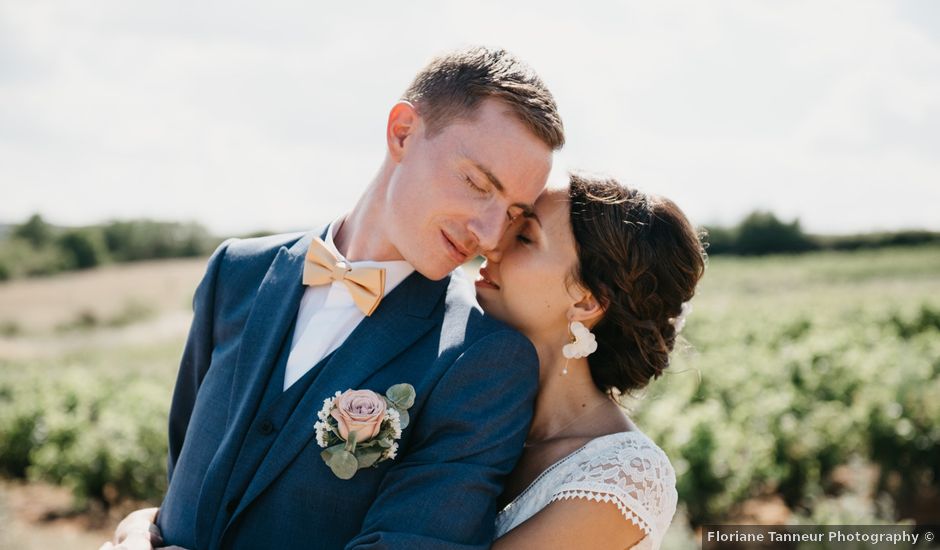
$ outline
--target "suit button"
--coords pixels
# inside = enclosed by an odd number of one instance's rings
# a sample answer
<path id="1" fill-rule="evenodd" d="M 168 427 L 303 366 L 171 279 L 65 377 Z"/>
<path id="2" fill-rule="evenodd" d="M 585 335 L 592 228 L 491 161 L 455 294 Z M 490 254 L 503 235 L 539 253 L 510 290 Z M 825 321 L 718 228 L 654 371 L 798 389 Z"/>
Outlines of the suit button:
<path id="1" fill-rule="evenodd" d="M 233 514 L 237 509 L 238 505 L 238 501 L 233 499 L 229 501 L 226 505 L 226 510 L 229 514 Z"/>
<path id="2" fill-rule="evenodd" d="M 269 420 L 264 420 L 259 426 L 259 432 L 263 435 L 268 435 L 275 431 L 274 424 Z"/>

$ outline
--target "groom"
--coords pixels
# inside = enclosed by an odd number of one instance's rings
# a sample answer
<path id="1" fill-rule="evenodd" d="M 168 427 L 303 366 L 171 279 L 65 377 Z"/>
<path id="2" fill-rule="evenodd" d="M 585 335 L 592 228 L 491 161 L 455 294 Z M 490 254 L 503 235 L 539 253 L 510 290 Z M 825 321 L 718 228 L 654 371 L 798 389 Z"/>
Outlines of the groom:
<path id="1" fill-rule="evenodd" d="M 424 68 L 389 114 L 386 133 L 387 154 L 376 176 L 352 211 L 324 228 L 309 233 L 227 241 L 214 253 L 194 298 L 195 315 L 181 364 L 170 413 L 169 488 L 156 520 L 166 543 L 193 549 L 332 548 L 486 548 L 491 544 L 497 496 L 523 448 L 537 386 L 537 357 L 530 343 L 518 333 L 481 314 L 470 285 L 456 269 L 478 254 L 493 252 L 513 218 L 528 215 L 550 172 L 553 150 L 563 146 L 563 129 L 553 98 L 535 72 L 503 50 L 476 48 L 443 55 Z M 368 389 L 380 394 L 401 382 L 413 385 L 416 396 L 395 458 L 356 471 L 352 479 L 340 479 L 322 459 L 314 426 L 325 399 L 348 389 Z M 378 269 L 383 285 L 365 292 L 342 277 L 358 269 Z M 325 284 L 303 285 L 317 257 L 326 258 Z"/>

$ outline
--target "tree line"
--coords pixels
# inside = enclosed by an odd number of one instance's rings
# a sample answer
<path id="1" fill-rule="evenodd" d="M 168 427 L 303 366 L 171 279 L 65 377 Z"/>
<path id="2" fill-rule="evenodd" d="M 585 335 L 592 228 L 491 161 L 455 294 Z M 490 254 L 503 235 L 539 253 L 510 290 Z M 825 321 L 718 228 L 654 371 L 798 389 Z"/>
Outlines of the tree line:
<path id="1" fill-rule="evenodd" d="M 704 237 L 708 245 L 707 250 L 710 255 L 718 255 L 729 254 L 747 256 L 772 254 L 801 253 L 820 250 L 838 250 L 847 251 L 895 246 L 904 246 L 940 243 L 940 233 L 924 230 L 909 230 L 841 235 L 815 235 L 804 232 L 798 219 L 788 222 L 778 219 L 772 212 L 756 211 L 748 215 L 737 225 L 732 227 L 706 226 L 703 231 Z"/>
<path id="2" fill-rule="evenodd" d="M 13 278 L 49 275 L 65 271 L 91 268 L 106 264 L 153 259 L 205 256 L 210 253 L 220 241 L 199 224 L 145 220 L 118 220 L 99 225 L 74 228 L 62 228 L 49 223 L 36 213 L 23 223 L 8 228 L 4 237 L 0 238 L 0 281 Z"/>
<path id="3" fill-rule="evenodd" d="M 200 224 L 146 220 L 117 220 L 98 225 L 75 228 L 58 227 L 47 222 L 37 213 L 21 224 L 10 226 L 0 236 L 0 281 L 15 278 L 48 275 L 71 270 L 90 268 L 110 263 L 170 258 L 207 256 L 221 241 Z M 913 230 L 833 236 L 829 235 L 815 235 L 804 232 L 798 219 L 788 222 L 780 220 L 771 212 L 755 211 L 744 218 L 738 225 L 730 227 L 708 225 L 701 230 L 709 255 L 757 255 L 799 253 L 821 250 L 852 250 L 940 243 L 940 232 Z M 264 234 L 260 232 L 248 236 Z"/>

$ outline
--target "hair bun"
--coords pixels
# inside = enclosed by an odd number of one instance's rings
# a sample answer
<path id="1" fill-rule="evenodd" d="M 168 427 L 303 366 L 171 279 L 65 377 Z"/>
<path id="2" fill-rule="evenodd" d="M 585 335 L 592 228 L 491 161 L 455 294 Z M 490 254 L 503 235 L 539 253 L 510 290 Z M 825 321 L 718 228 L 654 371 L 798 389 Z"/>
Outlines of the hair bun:
<path id="1" fill-rule="evenodd" d="M 645 194 L 622 185 L 614 179 L 590 177 L 572 174 L 569 187 L 570 219 L 578 253 L 577 282 L 592 292 L 605 308 L 604 316 L 592 330 L 597 337 L 598 351 L 588 358 L 593 381 L 601 390 L 622 392 L 643 388 L 667 368 L 677 335 L 684 324 L 696 286 L 704 272 L 706 255 L 700 238 L 682 211 L 670 200 Z"/>

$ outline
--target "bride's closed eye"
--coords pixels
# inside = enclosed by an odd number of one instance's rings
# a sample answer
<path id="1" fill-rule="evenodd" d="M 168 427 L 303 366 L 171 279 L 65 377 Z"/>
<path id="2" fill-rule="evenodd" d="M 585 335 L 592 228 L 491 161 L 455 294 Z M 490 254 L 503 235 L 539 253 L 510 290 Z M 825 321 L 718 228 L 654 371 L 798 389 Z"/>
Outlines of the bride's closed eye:
<path id="1" fill-rule="evenodd" d="M 537 229 L 533 228 L 533 223 L 531 219 L 523 219 L 516 236 L 516 241 L 525 245 L 530 245 L 536 242 L 537 238 L 536 235 Z"/>

